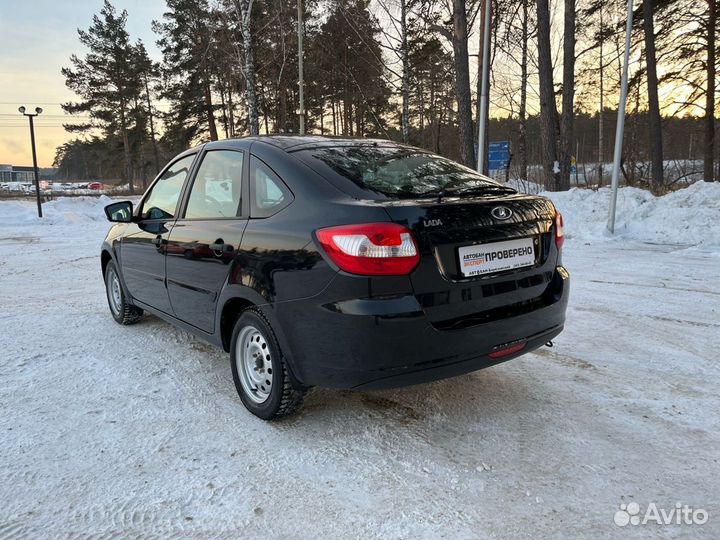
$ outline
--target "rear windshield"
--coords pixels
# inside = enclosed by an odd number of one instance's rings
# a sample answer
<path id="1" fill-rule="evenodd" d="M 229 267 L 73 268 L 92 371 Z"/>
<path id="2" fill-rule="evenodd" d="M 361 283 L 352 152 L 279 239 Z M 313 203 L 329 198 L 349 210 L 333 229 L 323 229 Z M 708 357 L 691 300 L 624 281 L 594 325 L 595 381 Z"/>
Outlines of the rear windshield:
<path id="1" fill-rule="evenodd" d="M 350 181 L 363 190 L 372 192 L 385 198 L 415 198 L 441 196 L 497 195 L 499 193 L 516 193 L 513 189 L 500 185 L 470 169 L 450 160 L 418 149 L 394 146 L 361 145 L 363 146 L 323 147 L 302 151 L 304 160 L 321 174 L 326 173 L 323 169 L 327 167 L 342 178 Z"/>

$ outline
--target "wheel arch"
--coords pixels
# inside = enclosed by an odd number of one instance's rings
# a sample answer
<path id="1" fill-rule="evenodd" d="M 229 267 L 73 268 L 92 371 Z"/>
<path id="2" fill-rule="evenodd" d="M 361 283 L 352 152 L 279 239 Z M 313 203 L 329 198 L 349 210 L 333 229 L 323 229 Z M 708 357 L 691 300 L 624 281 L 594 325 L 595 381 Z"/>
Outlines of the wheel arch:
<path id="1" fill-rule="evenodd" d="M 118 275 L 120 278 L 120 283 L 127 300 L 130 304 L 134 305 L 134 299 L 126 285 L 122 269 L 116 254 L 112 246 L 106 242 L 104 242 L 101 249 L 101 267 L 103 282 L 105 279 L 105 274 L 107 267 L 110 262 L 113 262 L 116 268 Z"/>
<path id="2" fill-rule="evenodd" d="M 220 339 L 223 348 L 226 352 L 230 352 L 230 343 L 235 322 L 243 310 L 256 305 L 246 298 L 234 296 L 225 301 L 220 311 L 219 326 Z"/>
<path id="3" fill-rule="evenodd" d="M 226 352 L 230 352 L 230 344 L 235 323 L 240 313 L 251 306 L 258 309 L 271 325 L 279 344 L 287 365 L 290 376 L 297 383 L 302 385 L 302 381 L 297 375 L 301 372 L 296 365 L 292 351 L 276 313 L 276 307 L 265 299 L 255 290 L 239 284 L 228 284 L 224 289 L 219 297 L 215 329 L 216 327 L 215 338 Z"/>
<path id="4" fill-rule="evenodd" d="M 101 252 L 101 269 L 103 278 L 104 278 L 108 263 L 112 260 L 113 260 L 113 258 L 107 248 L 103 248 Z"/>

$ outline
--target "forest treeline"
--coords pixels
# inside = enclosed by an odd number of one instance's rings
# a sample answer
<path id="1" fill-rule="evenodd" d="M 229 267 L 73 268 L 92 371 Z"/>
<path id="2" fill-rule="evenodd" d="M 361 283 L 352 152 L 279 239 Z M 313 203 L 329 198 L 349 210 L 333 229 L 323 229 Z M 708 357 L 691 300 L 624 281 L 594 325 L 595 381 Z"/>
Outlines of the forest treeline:
<path id="1" fill-rule="evenodd" d="M 70 116 L 65 128 L 79 135 L 57 149 L 55 164 L 63 178 L 123 179 L 133 189 L 144 186 L 173 154 L 200 142 L 250 134 L 299 132 L 298 0 L 168 0 L 163 19 L 151 23 L 162 59 L 154 62 L 142 41 L 132 39 L 127 30 L 127 14 L 106 1 L 89 28 L 77 30 L 85 53 L 72 56 L 62 73 L 78 100 L 62 106 Z M 305 0 L 303 8 L 305 125 L 307 133 L 386 138 L 424 147 L 475 168 L 480 87 L 479 64 L 485 1 L 473 0 Z M 537 181 L 554 190 L 568 189 L 577 162 L 590 167 L 611 160 L 624 45 L 625 3 L 617 0 L 491 0 L 489 104 L 489 139 L 513 141 L 513 175 Z M 697 160 L 707 181 L 718 177 L 718 146 L 715 138 L 717 29 L 716 0 L 645 0 L 635 6 L 627 119 L 623 150 L 624 180 L 661 190 L 675 180 L 667 167 L 668 160 Z"/>

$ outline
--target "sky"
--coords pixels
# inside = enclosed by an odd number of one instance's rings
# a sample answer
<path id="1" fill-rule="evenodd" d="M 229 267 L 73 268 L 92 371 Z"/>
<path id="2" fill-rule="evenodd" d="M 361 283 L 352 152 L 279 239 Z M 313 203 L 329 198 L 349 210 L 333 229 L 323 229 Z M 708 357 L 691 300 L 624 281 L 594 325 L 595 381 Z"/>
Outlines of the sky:
<path id="1" fill-rule="evenodd" d="M 31 165 L 32 159 L 28 121 L 18 113 L 18 106 L 25 105 L 29 111 L 40 105 L 45 111 L 36 119 L 36 139 L 39 167 L 52 167 L 56 147 L 71 138 L 61 126 L 64 115 L 59 104 L 76 99 L 73 93 L 66 88 L 60 69 L 68 66 L 71 54 L 82 54 L 84 50 L 78 41 L 77 28 L 88 29 L 94 14 L 99 12 L 103 4 L 103 0 L 0 0 L 0 164 Z M 114 0 L 113 4 L 120 11 L 125 8 L 128 12 L 128 29 L 131 40 L 143 39 L 152 57 L 160 60 L 151 26 L 151 21 L 161 19 L 165 6 L 164 0 Z"/>

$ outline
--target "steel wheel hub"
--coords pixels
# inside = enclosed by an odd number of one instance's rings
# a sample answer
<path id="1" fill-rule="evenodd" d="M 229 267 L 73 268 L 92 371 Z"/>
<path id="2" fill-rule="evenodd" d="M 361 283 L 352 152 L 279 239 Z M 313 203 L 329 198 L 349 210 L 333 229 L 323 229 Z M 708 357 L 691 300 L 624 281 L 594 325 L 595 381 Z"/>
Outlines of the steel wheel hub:
<path id="1" fill-rule="evenodd" d="M 272 389 L 273 377 L 273 372 L 271 354 L 268 344 L 261 332 L 253 326 L 246 326 L 241 331 L 236 342 L 236 367 L 243 389 L 248 397 L 257 403 L 264 403 L 268 398 Z"/>
<path id="2" fill-rule="evenodd" d="M 113 270 L 111 270 L 108 277 L 107 290 L 107 294 L 111 309 L 115 315 L 119 315 L 121 310 L 122 302 L 122 296 L 121 287 L 117 273 Z"/>

